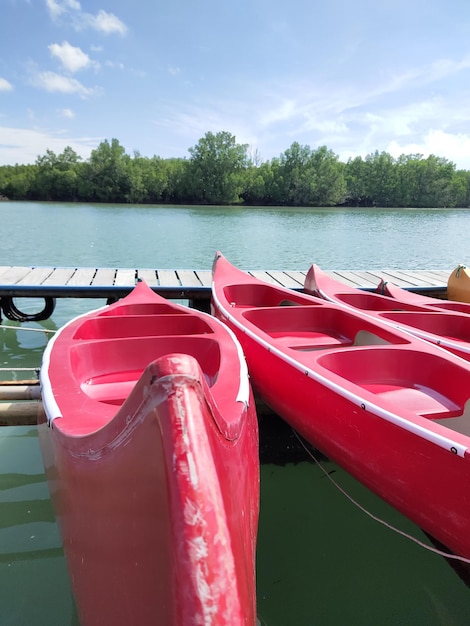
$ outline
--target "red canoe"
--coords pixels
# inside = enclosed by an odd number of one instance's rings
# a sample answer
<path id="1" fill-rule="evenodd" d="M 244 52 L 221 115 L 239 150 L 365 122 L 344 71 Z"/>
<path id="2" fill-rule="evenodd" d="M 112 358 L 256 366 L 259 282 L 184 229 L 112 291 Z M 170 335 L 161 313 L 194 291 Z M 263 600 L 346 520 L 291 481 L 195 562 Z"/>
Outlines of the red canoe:
<path id="1" fill-rule="evenodd" d="M 404 298 L 399 301 L 389 296 L 350 287 L 331 277 L 324 272 L 317 266 L 313 264 L 309 269 L 306 276 L 304 286 L 305 292 L 345 306 L 351 310 L 356 310 L 366 315 L 371 316 L 395 327 L 440 346 L 470 362 L 470 316 L 453 309 L 441 310 L 410 301 L 412 297 Z"/>
<path id="2" fill-rule="evenodd" d="M 470 314 L 470 303 L 447 300 L 431 297 L 421 294 L 415 293 L 392 284 L 387 281 L 381 280 L 377 288 L 377 293 L 393 298 L 398 303 L 406 303 L 425 308 L 431 307 L 432 310 L 456 312 Z"/>
<path id="3" fill-rule="evenodd" d="M 209 315 L 172 303 L 156 295 L 145 283 L 139 283 L 125 299 L 72 320 L 57 333 L 45 350 L 41 372 L 42 397 L 45 414 L 39 417 L 39 435 L 51 496 L 61 534 L 80 621 L 85 626 L 97 624 L 128 625 L 256 625 L 255 556 L 259 502 L 258 424 L 241 345 L 225 326 Z"/>
<path id="4" fill-rule="evenodd" d="M 238 337 L 245 353 L 253 386 L 269 406 L 315 446 L 455 553 L 470 559 L 470 498 L 469 494 L 470 472 L 470 364 L 439 348 L 371 318 L 324 300 L 265 283 L 237 269 L 218 252 L 213 267 L 212 309 L 214 313 L 230 327 Z"/>

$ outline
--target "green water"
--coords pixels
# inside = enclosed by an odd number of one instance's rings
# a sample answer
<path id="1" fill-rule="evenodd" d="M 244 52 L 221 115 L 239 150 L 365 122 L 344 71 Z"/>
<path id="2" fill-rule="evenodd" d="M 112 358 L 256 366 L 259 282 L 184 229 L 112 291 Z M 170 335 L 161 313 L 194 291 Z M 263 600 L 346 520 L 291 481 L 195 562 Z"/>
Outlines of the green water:
<path id="1" fill-rule="evenodd" d="M 208 209 L 54 205 L 27 203 L 0 203 L 3 220 L 0 265 L 76 265 L 209 269 L 216 248 L 241 267 L 306 269 L 312 260 L 325 268 L 450 268 L 465 260 L 470 213 L 465 211 L 396 211 L 286 210 Z M 261 417 L 261 506 L 257 559 L 257 602 L 260 621 L 267 626 L 350 625 L 462 625 L 470 623 L 470 591 L 444 559 L 428 551 L 370 518 L 346 498 L 300 446 L 288 427 L 271 415 Z M 63 553 L 49 499 L 35 427 L 0 428 L 0 625 L 65 626 L 78 624 Z M 5 319 L 0 327 L 1 367 L 38 367 L 48 335 L 42 331 L 55 328 L 74 315 L 104 303 L 96 300 L 59 300 L 52 321 L 23 325 L 43 332 L 30 332 Z M 419 529 L 373 495 L 332 462 L 322 461 L 327 472 L 357 501 L 375 515 L 426 543 L 427 539 Z M 19 370 L 16 378 L 30 377 Z"/>

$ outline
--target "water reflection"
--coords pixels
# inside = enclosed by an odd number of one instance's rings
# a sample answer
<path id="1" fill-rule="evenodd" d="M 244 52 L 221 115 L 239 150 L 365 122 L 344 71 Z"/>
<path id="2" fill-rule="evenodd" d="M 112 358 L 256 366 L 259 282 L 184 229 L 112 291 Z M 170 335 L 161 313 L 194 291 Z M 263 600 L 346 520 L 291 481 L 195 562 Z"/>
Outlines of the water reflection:
<path id="1" fill-rule="evenodd" d="M 21 323 L 3 319 L 0 324 L 0 351 L 1 355 L 0 366 L 0 380 L 23 380 L 36 378 L 44 349 L 47 343 L 57 329 L 56 325 L 53 319 L 37 322 Z"/>
<path id="2" fill-rule="evenodd" d="M 36 427 L 2 427 L 0 431 L 0 624 L 15 626 L 41 626 L 46 623 L 50 626 L 79 626 L 60 538 L 52 509 L 41 459 Z"/>
<path id="3" fill-rule="evenodd" d="M 272 626 L 326 624 L 388 625 L 405 624 L 467 624 L 470 607 L 470 591 L 444 559 L 426 550 L 368 517 L 336 489 L 299 443 L 293 432 L 275 417 L 266 414 L 261 420 L 261 458 L 270 462 L 261 465 L 261 511 L 258 542 L 257 579 L 258 591 L 258 612 L 262 622 Z M 432 546 L 422 531 L 356 481 L 335 464 L 321 456 L 321 464 L 342 488 L 370 512 L 395 527 Z M 285 454 L 284 459 L 269 456 L 269 447 L 275 443 L 270 424 L 280 439 L 280 448 Z"/>

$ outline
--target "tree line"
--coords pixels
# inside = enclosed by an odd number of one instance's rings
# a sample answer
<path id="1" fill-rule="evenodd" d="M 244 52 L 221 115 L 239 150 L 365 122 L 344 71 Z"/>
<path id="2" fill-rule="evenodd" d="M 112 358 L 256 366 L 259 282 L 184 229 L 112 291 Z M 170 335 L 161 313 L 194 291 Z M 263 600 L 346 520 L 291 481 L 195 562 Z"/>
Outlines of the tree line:
<path id="1" fill-rule="evenodd" d="M 30 200 L 113 203 L 190 204 L 282 206 L 459 207 L 470 207 L 470 172 L 458 169 L 450 160 L 432 155 L 426 158 L 419 154 L 403 155 L 396 159 L 386 152 L 374 152 L 365 157 L 355 157 L 344 163 L 324 145 L 315 149 L 295 142 L 278 157 L 265 162 L 245 144 L 239 144 L 233 135 L 225 132 L 208 133 L 189 150 L 189 158 L 164 159 L 157 156 L 143 157 L 139 152 L 129 155 L 117 139 L 102 141 L 87 160 L 82 160 L 72 148 L 68 147 L 59 155 L 48 149 L 45 155 L 39 156 L 34 164 L 0 166 L 0 196 L 13 200 Z"/>

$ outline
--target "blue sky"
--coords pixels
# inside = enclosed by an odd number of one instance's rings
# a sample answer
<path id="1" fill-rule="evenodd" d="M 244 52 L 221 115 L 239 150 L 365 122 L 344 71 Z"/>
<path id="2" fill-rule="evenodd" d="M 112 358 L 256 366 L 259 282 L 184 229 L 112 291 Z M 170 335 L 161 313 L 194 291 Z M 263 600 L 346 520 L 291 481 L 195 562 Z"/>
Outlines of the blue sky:
<path id="1" fill-rule="evenodd" d="M 117 138 L 129 154 L 139 151 L 143 156 L 188 157 L 188 150 L 207 132 L 228 131 L 264 161 L 280 155 L 295 141 L 315 148 L 325 145 L 343 159 L 380 150 L 393 154 L 433 154 L 452 160 L 459 168 L 470 169 L 470 2 L 463 0 L 223 0 L 0 0 L 0 164 L 32 163 L 49 149 L 59 154 L 68 145 L 84 158 L 105 139 Z"/>

